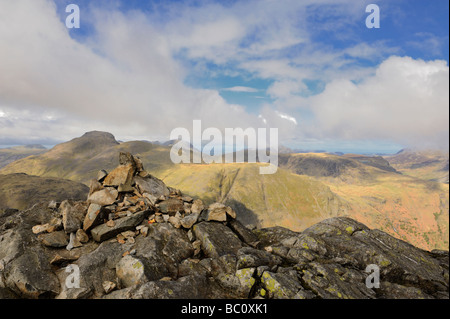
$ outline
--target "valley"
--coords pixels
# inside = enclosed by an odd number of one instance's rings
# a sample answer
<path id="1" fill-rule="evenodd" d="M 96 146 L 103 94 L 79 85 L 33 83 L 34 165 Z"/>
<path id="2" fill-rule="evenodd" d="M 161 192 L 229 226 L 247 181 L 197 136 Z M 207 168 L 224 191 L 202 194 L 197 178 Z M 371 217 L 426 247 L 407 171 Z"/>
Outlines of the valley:
<path id="1" fill-rule="evenodd" d="M 0 170 L 0 174 L 24 173 L 37 176 L 67 179 L 88 185 L 90 180 L 96 177 L 99 167 L 111 171 L 116 165 L 118 152 L 130 152 L 141 159 L 147 171 L 161 179 L 168 185 L 179 189 L 189 196 L 200 198 L 208 204 L 218 201 L 234 208 L 238 214 L 238 219 L 245 224 L 261 227 L 284 226 L 296 231 L 301 231 L 324 219 L 339 216 L 349 216 L 373 228 L 378 228 L 397 238 L 402 239 L 424 249 L 448 249 L 449 225 L 449 189 L 447 184 L 404 173 L 395 161 L 391 163 L 388 157 L 383 158 L 350 154 L 342 156 L 324 153 L 280 154 L 280 166 L 274 175 L 259 175 L 260 163 L 207 164 L 173 164 L 170 160 L 170 146 L 142 141 L 118 143 L 112 134 L 101 132 L 89 132 L 81 137 L 58 145 L 44 153 L 17 160 Z"/>

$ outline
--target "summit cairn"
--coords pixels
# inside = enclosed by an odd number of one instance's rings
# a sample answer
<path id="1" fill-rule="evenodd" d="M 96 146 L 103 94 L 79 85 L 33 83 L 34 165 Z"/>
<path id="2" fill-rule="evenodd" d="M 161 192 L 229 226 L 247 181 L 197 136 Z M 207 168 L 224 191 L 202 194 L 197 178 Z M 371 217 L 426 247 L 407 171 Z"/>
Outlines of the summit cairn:
<path id="1" fill-rule="evenodd" d="M 118 241 L 123 243 L 140 234 L 146 236 L 148 232 L 148 225 L 155 223 L 169 223 L 176 228 L 190 229 L 199 219 L 201 214 L 206 208 L 201 200 L 182 195 L 180 191 L 166 186 L 164 182 L 145 171 L 141 160 L 129 153 L 121 152 L 119 156 L 119 166 L 109 173 L 104 170 L 99 171 L 97 179 L 93 179 L 90 184 L 90 191 L 87 201 L 88 205 L 83 224 L 83 230 L 90 233 L 93 239 L 98 242 L 105 241 L 116 236 Z M 205 216 L 208 221 L 212 220 L 225 222 L 229 219 L 236 219 L 236 214 L 231 207 L 227 207 L 222 204 L 216 203 L 211 205 L 211 209 L 206 209 Z M 217 213 L 219 208 L 223 213 Z"/>

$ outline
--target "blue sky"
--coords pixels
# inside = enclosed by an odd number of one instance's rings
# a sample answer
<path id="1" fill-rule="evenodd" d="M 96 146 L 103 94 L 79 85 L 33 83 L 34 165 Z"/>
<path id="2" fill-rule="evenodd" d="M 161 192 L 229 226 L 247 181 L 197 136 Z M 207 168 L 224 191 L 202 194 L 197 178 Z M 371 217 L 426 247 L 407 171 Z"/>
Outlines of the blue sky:
<path id="1" fill-rule="evenodd" d="M 201 119 L 207 127 L 279 127 L 281 143 L 293 148 L 361 152 L 394 152 L 404 147 L 448 148 L 448 87 L 449 33 L 449 3 L 445 0 L 426 1 L 422 0 L 315 0 L 184 1 L 98 0 L 20 0 L 0 6 L 0 12 L 8 12 L 12 19 L 5 17 L 0 24 L 10 34 L 0 33 L 0 43 L 12 47 L 0 54 L 0 69 L 17 81 L 14 87 L 8 77 L 0 77 L 0 145 L 39 141 L 48 144 L 77 136 L 90 129 L 108 130 L 120 139 L 168 139 L 169 131 L 176 127 L 189 127 L 194 119 Z M 81 29 L 65 29 L 66 5 L 76 3 L 81 10 Z M 366 28 L 366 5 L 376 3 L 380 9 L 380 29 Z M 15 36 L 24 40 L 16 44 L 10 41 Z M 33 129 L 41 134 L 29 133 Z"/>

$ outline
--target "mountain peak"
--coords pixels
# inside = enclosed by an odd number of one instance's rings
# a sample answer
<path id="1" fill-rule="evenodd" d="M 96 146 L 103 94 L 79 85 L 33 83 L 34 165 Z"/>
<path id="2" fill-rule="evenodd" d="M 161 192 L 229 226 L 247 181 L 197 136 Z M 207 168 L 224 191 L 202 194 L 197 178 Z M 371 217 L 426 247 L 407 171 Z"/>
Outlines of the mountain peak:
<path id="1" fill-rule="evenodd" d="M 118 144 L 117 140 L 115 139 L 114 135 L 108 132 L 98 131 L 89 131 L 82 135 L 81 138 L 100 138 L 113 141 L 114 142 Z"/>

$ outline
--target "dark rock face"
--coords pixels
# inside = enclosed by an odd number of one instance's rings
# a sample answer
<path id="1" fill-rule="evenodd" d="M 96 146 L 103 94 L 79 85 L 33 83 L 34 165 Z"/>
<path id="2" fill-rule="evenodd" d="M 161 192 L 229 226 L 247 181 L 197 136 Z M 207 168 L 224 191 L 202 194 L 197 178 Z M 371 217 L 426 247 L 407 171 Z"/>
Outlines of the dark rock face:
<path id="1" fill-rule="evenodd" d="M 238 237 L 228 228 L 222 224 L 213 222 L 203 222 L 192 227 L 195 235 L 202 243 L 202 249 L 206 256 L 211 257 L 219 257 L 228 254 L 237 254 L 237 252 L 242 246 L 242 244 Z"/>
<path id="2" fill-rule="evenodd" d="M 113 204 L 92 204 L 88 206 L 86 202 L 73 202 L 60 206 L 39 204 L 26 211 L 8 211 L 0 214 L 0 298 L 67 298 L 72 299 L 95 298 L 184 298 L 188 299 L 207 298 L 261 298 L 288 299 L 335 298 L 339 299 L 384 298 L 409 298 L 420 299 L 449 298 L 449 251 L 424 251 L 378 230 L 372 230 L 357 221 L 343 217 L 325 220 L 299 233 L 280 227 L 276 227 L 251 231 L 235 220 L 233 212 L 218 204 L 213 207 L 222 209 L 220 221 L 204 219 L 212 209 L 172 189 L 167 196 L 155 190 L 154 204 L 145 201 L 145 196 L 134 187 L 133 194 L 121 194 Z M 50 226 L 64 218 L 65 229 Z M 131 156 L 120 156 L 123 163 L 132 160 Z M 182 220 L 181 225 L 171 222 L 174 218 Z M 136 159 L 136 168 L 141 166 Z"/>
<path id="3" fill-rule="evenodd" d="M 257 230 L 252 233 L 259 241 L 255 248 L 243 242 L 228 223 L 210 222 L 203 221 L 194 225 L 193 230 L 194 236 L 188 236 L 187 229 L 177 229 L 167 222 L 150 224 L 143 222 L 148 228 L 148 236 L 138 235 L 133 242 L 119 243 L 115 238 L 99 243 L 93 241 L 68 253 L 64 248 L 48 247 L 41 242 L 42 234 L 36 235 L 31 232 L 32 225 L 45 222 L 54 217 L 54 212 L 42 205 L 28 211 L 0 217 L 0 290 L 2 298 L 217 298 L 437 298 L 448 298 L 448 252 L 440 251 L 426 252 L 377 230 L 371 230 L 356 221 L 346 218 L 333 218 L 315 225 L 299 234 L 280 227 Z M 50 262 L 57 254 L 74 256 L 69 262 L 79 267 L 80 287 L 66 288 L 66 280 L 69 275 L 66 271 L 68 262 L 51 266 Z M 366 267 L 372 264 L 380 268 L 380 288 L 370 288 L 366 287 Z M 106 295 L 103 282 L 112 282 L 118 287 Z M 196 242 L 200 243 L 201 251 L 195 255 Z M 44 235 L 60 236 L 64 232 L 56 232 Z"/>

